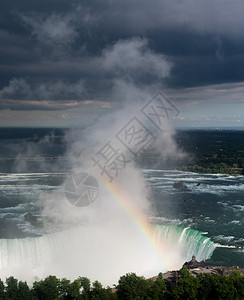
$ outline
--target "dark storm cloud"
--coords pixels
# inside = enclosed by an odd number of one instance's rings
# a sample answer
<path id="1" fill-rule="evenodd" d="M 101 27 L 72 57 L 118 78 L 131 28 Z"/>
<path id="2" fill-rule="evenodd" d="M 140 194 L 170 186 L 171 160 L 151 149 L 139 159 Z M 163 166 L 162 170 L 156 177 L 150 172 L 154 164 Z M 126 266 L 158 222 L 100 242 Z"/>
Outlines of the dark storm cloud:
<path id="1" fill-rule="evenodd" d="M 77 82 L 74 84 L 67 83 L 60 81 L 41 83 L 38 84 L 36 83 L 31 84 L 27 81 L 23 79 L 15 79 L 15 78 L 10 81 L 9 85 L 3 88 L 0 92 L 0 98 L 8 100 L 8 99 L 19 100 L 17 99 L 28 100 L 32 99 L 47 100 L 58 99 L 62 100 L 68 98 L 68 97 L 75 98 L 78 94 L 82 94 L 84 87 L 84 85 L 82 81 Z M 9 107 L 4 107 L 7 108 Z"/>
<path id="2" fill-rule="evenodd" d="M 40 99 L 55 100 L 74 99 L 83 100 L 94 97 L 108 97 L 118 81 L 136 85 L 136 87 L 167 84 L 171 87 L 184 87 L 244 80 L 244 3 L 240 0 L 233 2 L 225 0 L 200 1 L 132 0 L 75 1 L 57 0 L 49 1 L 16 0 L 0 2 L 0 40 L 1 44 L 0 55 L 1 64 L 0 77 L 0 99 Z"/>
<path id="3" fill-rule="evenodd" d="M 116 31 L 120 29 L 121 31 L 135 34 L 139 33 L 146 34 L 149 30 L 162 29 L 180 29 L 183 31 L 196 32 L 202 35 L 207 34 L 214 34 L 222 36 L 227 36 L 231 39 L 243 37 L 244 24 L 243 19 L 243 9 L 244 5 L 242 0 L 238 0 L 234 2 L 226 0 L 208 0 L 204 1 L 198 0 L 193 1 L 189 0 L 178 1 L 156 0 L 146 1 L 148 0 L 126 0 L 124 1 L 107 1 L 106 11 L 104 13 L 107 17 L 107 22 L 114 25 L 112 28 Z"/>
<path id="4" fill-rule="evenodd" d="M 57 60 L 53 59 L 45 60 L 36 65 L 31 63 L 20 65 L 18 71 L 29 75 L 25 78 L 12 78 L 7 86 L 3 87 L 0 91 L 0 98 L 5 100 L 10 99 L 39 99 L 41 100 L 46 99 L 50 100 L 54 99 L 61 100 L 74 99 L 85 100 L 92 97 L 101 98 L 100 94 L 109 93 L 120 80 L 133 85 L 140 86 L 144 81 L 147 85 L 155 80 L 158 81 L 168 76 L 170 69 L 170 64 L 163 54 L 153 52 L 149 49 L 147 39 L 134 38 L 126 40 L 120 40 L 111 46 L 106 47 L 99 56 L 87 57 L 89 56 L 71 58 L 66 60 Z M 42 78 L 37 81 L 35 75 Z"/>

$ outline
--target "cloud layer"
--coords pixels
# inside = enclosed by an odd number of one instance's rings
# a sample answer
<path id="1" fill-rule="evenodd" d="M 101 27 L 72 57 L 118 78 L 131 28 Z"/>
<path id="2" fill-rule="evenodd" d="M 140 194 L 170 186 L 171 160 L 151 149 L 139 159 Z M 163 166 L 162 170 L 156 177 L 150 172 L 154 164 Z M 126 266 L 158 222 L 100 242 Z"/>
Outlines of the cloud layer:
<path id="1" fill-rule="evenodd" d="M 133 90 L 141 91 L 152 94 L 155 90 L 165 88 L 180 89 L 222 84 L 230 84 L 244 81 L 244 22 L 243 15 L 244 3 L 240 0 L 233 2 L 225 0 L 202 1 L 198 0 L 169 1 L 163 0 L 130 0 L 80 1 L 76 0 L 69 2 L 64 0 L 44 1 L 37 0 L 35 4 L 29 0 L 24 2 L 14 1 L 0 3 L 0 40 L 2 46 L 0 50 L 1 63 L 0 76 L 0 98 L 3 108 L 14 109 L 14 99 L 18 108 L 17 100 L 42 100 L 62 101 L 67 100 L 84 101 L 88 99 L 113 102 L 121 102 L 123 97 Z"/>

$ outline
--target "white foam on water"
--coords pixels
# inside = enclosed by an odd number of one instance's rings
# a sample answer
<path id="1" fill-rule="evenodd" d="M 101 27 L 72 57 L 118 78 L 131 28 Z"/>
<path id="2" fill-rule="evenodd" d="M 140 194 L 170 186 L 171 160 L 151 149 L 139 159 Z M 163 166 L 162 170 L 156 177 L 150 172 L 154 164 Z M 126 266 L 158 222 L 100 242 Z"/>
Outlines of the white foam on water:
<path id="1" fill-rule="evenodd" d="M 233 208 L 239 210 L 240 211 L 244 211 L 244 205 L 233 205 Z"/>
<path id="2" fill-rule="evenodd" d="M 88 226 L 82 226 L 56 233 L 34 238 L 12 239 L 0 239 L 0 277 L 5 278 L 11 276 L 24 280 L 32 281 L 34 277 L 43 278 L 51 274 L 54 274 L 59 277 L 66 277 L 72 279 L 82 276 L 86 276 L 93 280 L 98 279 L 105 284 L 112 284 L 123 274 L 130 272 L 134 272 L 146 276 L 151 276 L 161 271 L 166 271 L 164 264 L 155 255 L 148 243 L 140 239 L 137 235 L 131 234 L 131 227 L 125 228 L 123 235 L 116 236 L 116 228 L 115 224 L 112 232 L 106 229 L 107 224 L 103 224 L 100 228 L 95 231 Z M 216 247 L 214 243 L 197 231 L 192 229 L 173 226 L 155 225 L 155 233 L 153 238 L 158 242 L 160 242 L 167 248 L 172 250 L 167 252 L 169 256 L 178 260 L 178 268 L 194 254 L 199 261 L 209 258 Z"/>

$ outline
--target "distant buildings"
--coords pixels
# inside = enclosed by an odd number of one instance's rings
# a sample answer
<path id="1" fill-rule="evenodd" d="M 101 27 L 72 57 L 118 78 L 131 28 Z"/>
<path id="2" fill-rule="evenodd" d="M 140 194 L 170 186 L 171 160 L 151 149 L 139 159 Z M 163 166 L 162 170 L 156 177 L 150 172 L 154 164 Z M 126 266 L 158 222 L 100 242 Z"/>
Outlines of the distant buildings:
<path id="1" fill-rule="evenodd" d="M 195 256 L 192 256 L 192 258 L 189 262 L 185 262 L 183 266 L 186 266 L 192 276 L 196 277 L 199 274 L 213 274 L 226 275 L 230 275 L 233 271 L 237 270 L 240 271 L 243 276 L 244 276 L 244 269 L 239 268 L 238 266 L 232 267 L 220 267 L 216 266 L 214 267 L 204 266 L 200 263 L 197 261 Z M 163 278 L 165 281 L 167 288 L 168 288 L 172 290 L 174 289 L 177 283 L 180 276 L 180 270 L 175 270 L 177 271 L 169 271 L 163 274 Z M 156 280 L 157 276 L 152 279 Z"/>

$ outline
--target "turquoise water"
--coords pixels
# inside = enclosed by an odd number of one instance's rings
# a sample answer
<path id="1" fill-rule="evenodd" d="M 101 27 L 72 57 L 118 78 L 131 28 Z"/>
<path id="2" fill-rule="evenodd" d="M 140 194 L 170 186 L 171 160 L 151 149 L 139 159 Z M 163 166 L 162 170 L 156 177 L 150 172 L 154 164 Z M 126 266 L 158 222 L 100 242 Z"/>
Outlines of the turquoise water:
<path id="1" fill-rule="evenodd" d="M 174 170 L 143 170 L 147 180 L 148 184 L 153 190 L 153 198 L 154 213 L 151 217 L 153 222 L 161 224 L 174 225 L 193 229 L 202 232 L 204 237 L 210 238 L 211 241 L 215 243 L 216 247 L 211 257 L 207 262 L 208 265 L 220 265 L 229 266 L 238 265 L 244 268 L 244 249 L 235 247 L 244 245 L 244 176 L 232 176 L 220 174 L 199 174 L 187 172 L 181 172 Z M 185 192 L 173 188 L 173 184 L 179 181 L 183 181 L 188 188 Z"/>

